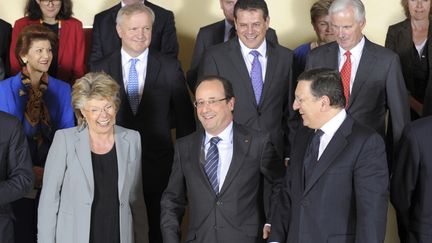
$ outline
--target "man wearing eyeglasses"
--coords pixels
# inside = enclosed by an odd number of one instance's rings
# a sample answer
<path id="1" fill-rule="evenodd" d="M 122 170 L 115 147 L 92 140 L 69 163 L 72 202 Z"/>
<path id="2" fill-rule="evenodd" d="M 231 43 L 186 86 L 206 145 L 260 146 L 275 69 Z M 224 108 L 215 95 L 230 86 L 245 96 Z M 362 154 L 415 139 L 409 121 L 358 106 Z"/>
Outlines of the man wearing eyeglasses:
<path id="1" fill-rule="evenodd" d="M 93 71 L 103 71 L 112 76 L 121 86 L 120 96 L 121 102 L 116 118 L 117 124 L 140 132 L 142 144 L 142 170 L 144 197 L 148 211 L 149 231 L 149 238 L 150 242 L 158 243 L 162 242 L 160 230 L 160 202 L 163 191 L 167 185 L 173 159 L 174 149 L 171 134 L 171 123 L 176 129 L 176 139 L 189 134 L 195 130 L 195 123 L 192 105 L 179 61 L 171 57 L 156 52 L 148 48 L 151 42 L 152 30 L 155 15 L 150 8 L 141 3 L 135 3 L 123 7 L 119 12 L 117 18 L 117 32 L 121 39 L 121 48 L 117 49 L 111 54 L 93 66 Z"/>
<path id="2" fill-rule="evenodd" d="M 230 82 L 219 76 L 205 76 L 198 80 L 194 105 L 203 129 L 177 141 L 173 166 L 168 185 L 163 195 L 161 203 L 161 227 L 164 243 L 180 243 L 180 226 L 187 205 L 189 209 L 189 224 L 185 241 L 212 243 L 263 242 L 262 229 L 265 221 L 269 214 L 269 195 L 276 180 L 283 177 L 284 167 L 282 159 L 278 157 L 270 141 L 269 135 L 258 132 L 233 122 L 233 113 L 235 101 L 233 88 Z"/>

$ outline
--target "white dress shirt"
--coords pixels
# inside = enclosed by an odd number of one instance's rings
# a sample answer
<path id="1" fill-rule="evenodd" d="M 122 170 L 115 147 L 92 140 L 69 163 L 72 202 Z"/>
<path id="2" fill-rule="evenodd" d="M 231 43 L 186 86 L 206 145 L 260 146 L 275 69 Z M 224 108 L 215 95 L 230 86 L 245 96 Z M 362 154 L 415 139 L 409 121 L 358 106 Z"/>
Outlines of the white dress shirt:
<path id="1" fill-rule="evenodd" d="M 319 159 L 334 135 L 339 128 L 341 126 L 347 115 L 345 109 L 342 109 L 338 114 L 331 119 L 320 128 L 324 133 L 321 137 L 320 140 L 318 159 L 319 161 Z"/>
<path id="2" fill-rule="evenodd" d="M 359 43 L 354 47 L 350 50 L 349 50 L 351 54 L 351 68 L 350 87 L 350 94 L 352 91 L 352 89 L 358 68 L 361 58 L 365 42 L 365 37 L 363 36 Z M 339 64 L 339 71 L 341 71 L 342 67 L 345 62 L 346 58 L 346 56 L 344 55 L 347 50 L 346 50 L 339 46 L 339 54 L 338 58 Z"/>
<path id="3" fill-rule="evenodd" d="M 246 46 L 242 43 L 240 39 L 238 39 L 241 48 L 241 52 L 247 68 L 249 74 L 250 76 L 252 65 L 252 64 L 254 57 L 250 52 L 254 50 L 258 51 L 260 53 L 259 60 L 261 64 L 262 70 L 262 77 L 263 83 L 265 82 L 265 78 L 267 63 L 267 54 L 266 56 L 267 47 L 266 40 L 264 40 L 262 44 L 256 49 L 251 49 Z"/>
<path id="4" fill-rule="evenodd" d="M 231 163 L 233 152 L 233 122 L 231 122 L 221 133 L 215 136 L 211 135 L 206 132 L 206 136 L 204 142 L 205 148 L 204 146 L 205 157 L 210 145 L 210 139 L 213 137 L 217 137 L 222 138 L 217 145 L 219 154 L 219 159 L 217 175 L 219 183 L 219 192 L 222 187 L 229 169 Z"/>
<path id="5" fill-rule="evenodd" d="M 145 83 L 146 73 L 147 69 L 148 55 L 148 47 L 143 53 L 136 57 L 138 60 L 135 67 L 137 71 L 138 77 L 139 91 L 140 101 L 142 96 Z M 123 81 L 126 92 L 127 92 L 128 84 L 129 73 L 131 64 L 131 59 L 134 57 L 132 57 L 122 49 L 121 50 L 122 67 Z"/>

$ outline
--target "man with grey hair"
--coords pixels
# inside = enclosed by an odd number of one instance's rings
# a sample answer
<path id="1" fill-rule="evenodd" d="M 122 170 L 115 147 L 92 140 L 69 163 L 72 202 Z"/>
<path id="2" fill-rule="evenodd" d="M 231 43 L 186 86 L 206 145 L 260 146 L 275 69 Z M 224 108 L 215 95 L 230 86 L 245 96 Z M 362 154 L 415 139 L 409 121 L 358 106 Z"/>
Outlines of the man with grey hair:
<path id="1" fill-rule="evenodd" d="M 331 69 L 314 69 L 306 71 L 299 76 L 293 106 L 302 115 L 304 127 L 297 132 L 292 148 L 290 164 L 285 175 L 284 185 L 279 200 L 275 200 L 275 210 L 272 214 L 270 238 L 269 242 L 290 243 L 321 243 L 325 242 L 362 243 L 383 243 L 385 236 L 389 179 L 387 167 L 384 142 L 382 138 L 376 131 L 359 123 L 344 110 L 346 102 L 340 77 L 338 71 Z"/>
<path id="2" fill-rule="evenodd" d="M 110 8 L 95 15 L 92 32 L 92 42 L 91 51 L 88 62 L 90 67 L 97 61 L 110 54 L 114 50 L 121 46 L 121 41 L 116 32 L 116 17 L 118 12 L 123 6 L 135 3 L 143 3 L 154 11 L 157 20 L 156 20 L 153 26 L 150 49 L 155 50 L 167 55 L 177 58 L 179 48 L 177 40 L 174 16 L 172 12 L 145 0 L 122 0 L 121 2 Z"/>
<path id="3" fill-rule="evenodd" d="M 144 197 L 148 211 L 149 231 L 149 242 L 162 242 L 160 230 L 160 202 L 162 193 L 168 182 L 174 151 L 171 134 L 171 124 L 176 130 L 176 138 L 187 135 L 195 130 L 195 125 L 192 105 L 179 61 L 171 57 L 161 54 L 150 49 L 154 14 L 150 8 L 141 3 L 136 3 L 124 6 L 118 13 L 116 30 L 121 40 L 121 47 L 92 67 L 92 71 L 103 71 L 112 76 L 121 86 L 120 96 L 121 102 L 116 118 L 117 124 L 140 132 L 142 144 L 142 170 Z"/>
<path id="4" fill-rule="evenodd" d="M 381 135 L 386 137 L 388 155 L 391 156 L 393 147 L 398 143 L 404 127 L 410 120 L 408 96 L 404 81 L 398 56 L 393 52 L 368 40 L 362 33 L 366 23 L 364 6 L 360 0 L 335 0 L 329 10 L 331 24 L 336 36 L 336 42 L 331 43 L 314 49 L 309 54 L 306 65 L 306 70 L 321 67 L 331 68 L 340 71 L 344 88 L 344 94 L 347 100 L 345 108 L 350 115 L 361 123 L 374 129 Z M 389 114 L 388 125 L 386 130 L 386 114 L 388 108 Z"/>

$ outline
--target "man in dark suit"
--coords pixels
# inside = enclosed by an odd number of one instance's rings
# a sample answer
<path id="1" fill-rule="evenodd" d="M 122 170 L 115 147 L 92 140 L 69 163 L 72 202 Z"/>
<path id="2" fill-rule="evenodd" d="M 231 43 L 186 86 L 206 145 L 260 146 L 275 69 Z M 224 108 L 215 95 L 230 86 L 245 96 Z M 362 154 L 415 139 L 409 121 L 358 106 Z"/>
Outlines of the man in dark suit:
<path id="1" fill-rule="evenodd" d="M 203 56 L 205 51 L 212 46 L 221 43 L 225 42 L 232 38 L 236 36 L 236 32 L 234 24 L 234 6 L 237 0 L 220 0 L 220 6 L 224 13 L 225 19 L 209 25 L 202 27 L 199 31 L 196 38 L 194 50 L 192 57 L 191 65 L 190 69 L 187 73 L 187 83 L 193 92 L 196 84 L 198 70 L 200 62 Z M 278 44 L 278 41 L 275 30 L 269 27 L 266 34 L 266 39 L 271 42 Z"/>
<path id="2" fill-rule="evenodd" d="M 378 133 L 372 129 L 360 124 L 345 112 L 345 99 L 340 77 L 338 71 L 330 69 L 316 69 L 307 71 L 300 75 L 295 94 L 294 109 L 298 110 L 302 117 L 304 126 L 296 134 L 292 148 L 290 163 L 285 176 L 284 186 L 279 199 L 276 204 L 271 223 L 271 232 L 269 242 L 289 243 L 316 242 L 383 243 L 385 236 L 389 178 L 387 166 L 384 141 Z"/>
<path id="3" fill-rule="evenodd" d="M 388 145 L 395 144 L 399 141 L 403 128 L 410 120 L 408 97 L 398 57 L 394 52 L 371 42 L 361 34 L 366 22 L 364 6 L 360 0 L 335 0 L 330 7 L 329 12 L 331 23 L 336 35 L 336 41 L 316 48 L 310 52 L 306 65 L 306 69 L 325 67 L 341 71 L 343 81 L 347 99 L 346 111 L 359 122 L 374 129 L 383 136 L 387 135 Z M 389 110 L 388 128 L 386 133 L 386 110 Z M 389 145 L 388 149 L 393 148 Z"/>
<path id="4" fill-rule="evenodd" d="M 0 41 L 0 70 L 0 80 L 2 80 L 8 77 L 9 77 L 9 67 L 10 63 L 9 58 L 9 52 L 11 37 L 12 28 L 10 24 L 1 19 L 0 20 L 0 34 L 1 32 Z"/>
<path id="5" fill-rule="evenodd" d="M 25 196 L 33 187 L 33 179 L 32 164 L 29 150 L 26 139 L 19 120 L 14 117 L 3 112 L 0 112 L 0 196 L 0 242 L 5 243 L 14 243 L 14 229 L 13 225 L 14 217 L 11 204 L 12 202 Z"/>
<path id="6" fill-rule="evenodd" d="M 432 179 L 430 175 L 432 174 L 432 152 L 430 144 L 432 143 L 432 117 L 427 117 L 415 121 L 408 125 L 404 130 L 401 141 L 401 147 L 392 178 L 391 179 L 391 201 L 396 210 L 400 242 L 403 243 L 428 243 L 432 242 L 432 209 L 429 205 L 432 205 Z"/>
<path id="7" fill-rule="evenodd" d="M 140 132 L 142 144 L 143 182 L 144 196 L 148 211 L 150 236 L 150 242 L 162 242 L 160 231 L 160 200 L 163 191 L 167 185 L 172 163 L 174 150 L 171 135 L 171 121 L 176 130 L 176 138 L 187 135 L 195 130 L 195 125 L 192 105 L 179 61 L 171 57 L 160 54 L 148 48 L 150 44 L 154 15 L 151 9 L 141 3 L 135 3 L 124 7 L 119 11 L 117 21 L 117 31 L 123 45 L 99 63 L 95 64 L 93 70 L 98 71 L 103 71 L 112 76 L 122 87 L 120 94 L 121 103 L 116 118 L 117 124 Z"/>
<path id="8" fill-rule="evenodd" d="M 198 80 L 195 105 L 197 110 L 197 115 L 204 129 L 196 132 L 177 141 L 173 167 L 169 182 L 162 199 L 161 225 L 164 243 L 179 243 L 181 236 L 180 226 L 187 204 L 189 208 L 189 222 L 186 242 L 227 243 L 245 242 L 250 243 L 263 242 L 262 235 L 262 228 L 269 211 L 269 199 L 263 195 L 269 195 L 274 181 L 283 177 L 284 167 L 282 159 L 277 156 L 267 134 L 263 134 L 233 122 L 233 113 L 235 101 L 233 88 L 230 82 L 219 76 L 205 76 Z"/>
<path id="9" fill-rule="evenodd" d="M 153 25 L 150 49 L 152 50 L 156 50 L 164 54 L 177 58 L 179 48 L 177 40 L 174 16 L 172 12 L 145 0 L 123 0 L 119 3 L 111 8 L 97 14 L 94 19 L 93 27 L 91 52 L 88 63 L 90 67 L 97 61 L 108 55 L 121 46 L 121 41 L 116 32 L 116 16 L 121 7 L 130 4 L 140 2 L 144 2 L 145 5 L 152 9 L 155 14 L 155 21 Z"/>
<path id="10" fill-rule="evenodd" d="M 219 75 L 231 81 L 236 95 L 236 108 L 234 112 L 234 120 L 238 123 L 245 125 L 259 131 L 269 132 L 272 141 L 281 157 L 289 155 L 288 132 L 287 125 L 293 125 L 287 121 L 292 100 L 291 68 L 293 55 L 292 51 L 277 44 L 266 40 L 265 36 L 269 25 L 268 9 L 264 0 L 238 0 L 234 8 L 235 24 L 238 38 L 234 38 L 222 44 L 214 46 L 207 51 L 200 66 L 199 75 Z"/>

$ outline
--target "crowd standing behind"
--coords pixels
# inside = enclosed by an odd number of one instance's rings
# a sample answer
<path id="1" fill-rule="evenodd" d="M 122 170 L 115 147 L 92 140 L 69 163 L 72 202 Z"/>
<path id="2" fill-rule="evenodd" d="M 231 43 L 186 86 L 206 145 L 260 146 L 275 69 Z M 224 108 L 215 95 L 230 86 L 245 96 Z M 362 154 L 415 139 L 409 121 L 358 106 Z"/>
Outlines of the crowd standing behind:
<path id="1" fill-rule="evenodd" d="M 432 186 L 427 182 L 430 160 L 426 146 L 432 121 L 424 116 L 432 114 L 431 25 L 431 0 L 400 0 L 406 19 L 389 27 L 384 48 L 370 41 L 363 33 L 366 21 L 362 0 L 319 0 L 311 5 L 310 13 L 317 40 L 300 45 L 294 52 L 278 44 L 277 32 L 270 28 L 270 16 L 265 0 L 218 0 L 226 19 L 202 27 L 197 35 L 187 82 L 178 60 L 179 47 L 173 13 L 145 0 L 124 0 L 95 16 L 89 60 L 85 60 L 85 41 L 82 23 L 72 16 L 72 0 L 27 0 L 23 18 L 17 19 L 12 30 L 10 24 L 0 20 L 0 80 L 0 110 L 13 115 L 22 125 L 32 164 L 33 176 L 28 173 L 24 156 L 1 156 L 0 191 L 4 194 L 3 181 L 23 178 L 9 200 L 0 201 L 0 217 L 15 218 L 12 226 L 11 221 L 0 221 L 0 231 L 5 243 L 36 243 L 36 224 L 39 220 L 39 242 L 109 242 L 100 232 L 109 232 L 109 240 L 117 242 L 180 242 L 180 221 L 187 198 L 191 200 L 190 223 L 186 239 L 215 242 L 245 241 L 259 242 L 268 237 L 274 242 L 324 241 L 339 233 L 347 242 L 383 242 L 384 217 L 388 187 L 388 175 L 395 174 L 391 179 L 391 202 L 395 205 L 401 243 L 431 242 L 430 217 L 427 207 Z M 205 142 L 212 125 L 220 126 L 221 105 L 231 116 L 235 141 L 238 130 L 252 134 L 253 139 L 264 134 L 274 148 L 278 159 L 269 164 L 269 169 L 283 160 L 287 167 L 277 172 L 286 173 L 284 180 L 275 180 L 274 173 L 263 166 L 255 171 L 265 187 L 257 187 L 254 196 L 264 200 L 254 207 L 243 207 L 257 212 L 253 226 L 245 227 L 237 221 L 235 207 L 229 207 L 230 192 L 223 199 L 225 171 L 230 184 L 240 183 L 246 174 L 241 170 L 233 182 L 229 170 L 222 171 L 224 158 L 205 159 L 207 151 L 219 146 L 224 157 L 224 143 L 212 145 L 193 142 L 196 135 Z M 346 182 L 328 183 L 349 174 L 353 176 L 358 217 L 346 219 L 346 232 L 337 232 L 328 225 L 335 219 L 345 220 L 344 206 L 327 210 L 333 214 L 321 216 L 321 223 L 313 222 L 324 209 L 308 202 L 308 196 L 321 198 L 320 205 L 332 204 L 332 192 L 353 194 L 343 186 Z M 78 118 L 73 118 L 71 95 L 71 85 L 86 73 L 87 65 L 89 70 L 107 72 L 85 76 L 89 84 L 99 78 L 117 85 L 116 95 L 91 97 L 83 103 L 73 103 Z M 314 88 L 309 74 L 299 88 L 309 98 L 303 98 L 296 92 L 297 78 L 305 70 L 310 73 L 339 71 L 345 104 L 337 107 L 327 103 L 335 97 Z M 76 120 L 80 126 L 57 133 L 55 140 L 67 144 L 73 141 L 74 134 L 80 134 L 84 152 L 76 157 L 85 156 L 85 176 L 67 169 L 73 145 L 60 148 L 58 143 L 50 149 L 49 177 L 44 172 L 45 162 L 56 131 L 74 126 Z M 196 128 L 189 90 L 195 92 L 197 80 L 204 76 L 213 78 L 199 82 L 218 84 L 228 79 L 236 96 L 222 98 L 197 92 L 203 98 L 195 101 L 199 123 Z M 312 139 L 321 126 L 307 124 L 311 111 L 320 122 L 329 113 L 342 121 L 334 136 Z M 330 166 L 319 165 L 321 155 L 333 154 L 333 139 L 342 144 L 339 133 L 346 135 L 346 143 L 341 154 L 343 160 L 327 160 Z M 197 201 L 205 200 L 204 194 L 192 192 L 209 189 L 215 210 L 195 210 Z M 89 206 L 78 214 L 80 225 L 65 223 L 82 198 Z M 234 143 L 233 162 L 238 159 L 238 154 L 244 154 L 248 161 L 259 161 L 258 157 L 245 151 L 237 152 L 238 143 Z M 19 135 L 20 131 L 10 118 L 1 114 L 0 122 Z M 370 155 L 370 142 L 376 145 L 373 151 L 377 162 L 373 166 L 365 163 L 361 156 Z M 382 143 L 375 131 L 384 138 L 389 172 L 382 168 Z M 199 182 L 193 181 L 183 166 L 197 166 L 197 178 L 205 178 Z M 89 193 L 74 198 L 79 182 L 90 185 Z M 354 230 L 354 221 L 372 221 L 374 233 L 366 227 Z M 120 133 L 134 141 L 133 150 L 127 149 L 118 137 Z M 192 133 L 197 127 L 199 131 L 184 139 L 174 156 L 174 140 Z M 317 157 L 308 155 L 317 140 L 329 145 L 320 146 Z M 220 165 L 215 174 L 208 175 L 205 167 L 212 163 Z M 190 151 L 202 151 L 192 161 L 183 161 Z M 351 139 L 365 145 L 364 150 L 352 149 Z M 38 220 L 36 212 L 42 187 L 43 196 Z M 115 186 L 124 179 L 131 180 L 124 189 Z M 212 225 L 202 212 L 215 216 L 216 223 Z M 359 190 L 369 191 L 369 185 L 375 185 L 375 194 L 363 193 Z M 108 131 L 103 139 L 99 139 L 101 126 Z M 135 172 L 124 171 L 122 165 L 126 162 Z M 161 223 L 161 196 L 170 181 L 164 196 Z M 375 177 L 366 183 L 359 183 L 372 173 Z M 80 231 L 79 235 L 61 238 L 76 230 Z M 25 195 L 34 175 L 33 190 Z M 10 167 L 16 165 L 20 175 L 14 174 Z M 69 178 L 83 178 L 77 183 L 70 183 Z M 310 160 L 320 172 L 310 170 Z M 364 212 L 377 212 L 374 219 Z M 122 156 L 126 150 L 137 156 Z M 346 115 L 334 115 L 333 111 L 346 112 Z M 273 193 L 267 190 L 268 183 L 272 184 Z M 101 196 L 108 196 L 106 206 Z M 63 158 L 63 163 L 57 164 L 57 158 Z M 372 172 L 361 167 L 376 168 Z M 221 91 L 219 85 L 211 91 Z M 357 154 L 359 160 L 349 159 Z M 307 183 L 310 175 L 314 183 Z M 411 120 L 420 119 L 407 126 Z M 350 135 L 348 130 L 357 130 Z"/>

